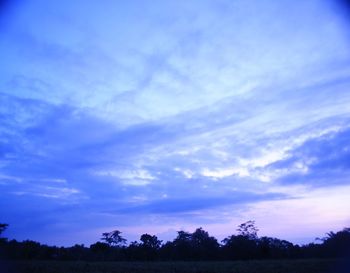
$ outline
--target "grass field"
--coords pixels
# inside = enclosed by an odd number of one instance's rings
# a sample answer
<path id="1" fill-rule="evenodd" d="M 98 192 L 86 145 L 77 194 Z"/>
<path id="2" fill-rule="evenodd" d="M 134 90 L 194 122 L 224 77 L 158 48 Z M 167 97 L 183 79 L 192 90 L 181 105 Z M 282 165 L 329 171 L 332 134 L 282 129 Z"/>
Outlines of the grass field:
<path id="1" fill-rule="evenodd" d="M 342 272 L 346 273 L 348 271 L 340 271 L 339 260 L 282 260 L 280 261 L 248 261 L 226 262 L 69 262 L 47 261 L 18 261 L 14 263 L 1 264 L 0 272 L 3 273 L 91 273 L 335 273 Z"/>

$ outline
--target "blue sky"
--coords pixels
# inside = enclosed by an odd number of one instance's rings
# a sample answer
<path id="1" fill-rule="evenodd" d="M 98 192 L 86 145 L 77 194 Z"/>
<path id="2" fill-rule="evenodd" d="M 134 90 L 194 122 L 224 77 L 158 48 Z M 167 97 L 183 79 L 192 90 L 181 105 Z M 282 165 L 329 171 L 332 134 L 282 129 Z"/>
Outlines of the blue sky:
<path id="1" fill-rule="evenodd" d="M 158 235 L 163 240 L 172 239 L 179 229 L 191 231 L 200 226 L 220 239 L 235 233 L 238 224 L 251 219 L 256 220 L 261 235 L 275 236 L 298 243 L 308 242 L 330 230 L 339 230 L 350 224 L 350 91 L 350 37 L 347 14 L 339 3 L 330 0 L 290 1 L 247 0 L 187 1 L 67 1 L 19 0 L 7 4 L 0 13 L 0 221 L 11 224 L 6 236 L 20 240 L 31 239 L 55 245 L 89 244 L 98 240 L 102 232 L 119 229 L 130 242 L 146 232 Z"/>

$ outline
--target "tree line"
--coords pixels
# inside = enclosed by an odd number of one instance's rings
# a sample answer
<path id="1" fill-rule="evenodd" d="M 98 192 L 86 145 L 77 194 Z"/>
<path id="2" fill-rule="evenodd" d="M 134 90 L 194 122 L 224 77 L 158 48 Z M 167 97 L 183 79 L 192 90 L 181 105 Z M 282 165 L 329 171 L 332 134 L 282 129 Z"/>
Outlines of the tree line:
<path id="1" fill-rule="evenodd" d="M 325 237 L 316 239 L 320 242 L 300 246 L 281 239 L 269 237 L 259 237 L 257 228 L 254 221 L 248 221 L 238 226 L 237 234 L 229 236 L 220 242 L 203 229 L 199 227 L 192 233 L 181 230 L 177 232 L 177 236 L 173 241 L 163 242 L 154 235 L 142 234 L 139 241 L 133 241 L 129 245 L 119 230 L 103 233 L 100 241 L 90 245 L 89 247 L 77 244 L 71 247 L 62 247 L 50 246 L 29 240 L 22 241 L 10 240 L 1 236 L 8 226 L 7 224 L 0 224 L 0 258 L 11 260 L 23 259 L 34 260 L 76 260 L 99 261 L 172 261 L 230 260 L 271 259 L 331 258 L 350 257 L 350 228 L 345 228 L 340 231 L 327 233 Z"/>

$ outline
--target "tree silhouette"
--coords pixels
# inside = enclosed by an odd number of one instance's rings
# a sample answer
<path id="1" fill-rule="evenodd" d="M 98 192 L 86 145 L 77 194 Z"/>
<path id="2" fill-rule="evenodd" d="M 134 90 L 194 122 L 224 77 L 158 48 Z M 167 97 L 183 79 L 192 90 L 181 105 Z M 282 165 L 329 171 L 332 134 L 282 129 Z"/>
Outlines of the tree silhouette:
<path id="1" fill-rule="evenodd" d="M 209 233 L 201 228 L 197 228 L 193 234 L 192 232 L 192 245 L 196 260 L 197 259 L 213 259 L 217 257 L 218 250 L 219 248 L 219 244 L 215 238 L 209 235 Z"/>
<path id="2" fill-rule="evenodd" d="M 117 230 L 114 230 L 114 231 L 103 233 L 102 232 L 102 236 L 101 240 L 105 241 L 109 246 L 114 247 L 120 247 L 124 245 L 125 245 L 127 240 L 125 239 L 121 236 L 121 232 Z"/>
<path id="3" fill-rule="evenodd" d="M 259 257 L 264 258 L 276 259 L 285 258 L 291 258 L 295 256 L 297 249 L 293 244 L 285 240 L 281 240 L 277 238 L 267 237 L 263 237 L 259 238 L 257 246 L 258 248 L 258 253 Z"/>
<path id="4" fill-rule="evenodd" d="M 158 249 L 160 248 L 162 241 L 160 240 L 158 240 L 157 236 L 153 235 L 154 236 L 147 234 L 143 234 L 142 236 L 141 234 L 140 241 L 142 242 L 141 246 L 148 248 L 157 250 Z"/>
<path id="5" fill-rule="evenodd" d="M 3 232 L 7 229 L 8 225 L 9 224 L 6 224 L 0 223 L 0 243 L 8 241 L 7 240 L 6 238 L 2 238 L 2 236 L 1 236 Z"/>
<path id="6" fill-rule="evenodd" d="M 155 235 L 143 234 L 140 238 L 141 244 L 137 245 L 139 250 L 138 255 L 141 255 L 141 259 L 144 260 L 153 260 L 157 259 L 158 255 L 158 250 L 160 249 L 162 241 L 158 239 Z"/>
<path id="7" fill-rule="evenodd" d="M 106 260 L 106 259 L 111 248 L 109 244 L 100 242 L 96 242 L 96 243 L 90 245 L 90 249 L 93 255 L 93 258 L 99 260 Z"/>
<path id="8" fill-rule="evenodd" d="M 258 238 L 257 233 L 259 230 L 255 225 L 255 221 L 250 220 L 246 222 L 239 225 L 237 229 L 239 235 L 246 237 L 249 239 L 254 240 Z"/>
<path id="9" fill-rule="evenodd" d="M 178 231 L 178 235 L 173 242 L 165 244 L 161 249 L 166 253 L 171 253 L 175 259 L 186 260 L 212 260 L 218 257 L 219 248 L 220 246 L 215 237 L 209 236 L 209 233 L 201 228 L 197 228 L 193 233 L 182 231 Z"/>
<path id="10" fill-rule="evenodd" d="M 9 224 L 6 224 L 0 223 L 0 237 L 2 233 L 7 229 L 8 225 Z"/>
<path id="11" fill-rule="evenodd" d="M 208 232 L 199 227 L 192 233 L 178 230 L 178 235 L 175 239 L 164 244 L 155 235 L 143 234 L 140 238 L 140 242 L 133 242 L 124 247 L 126 240 L 121 236 L 121 232 L 117 230 L 110 232 L 103 233 L 101 239 L 105 242 L 98 242 L 87 247 L 83 245 L 76 245 L 72 247 L 60 247 L 44 245 L 34 241 L 27 240 L 22 242 L 0 238 L 0 259 L 9 260 L 79 260 L 102 261 L 127 261 L 182 260 L 202 261 L 215 260 L 238 260 L 261 259 L 328 258 L 341 258 L 345 261 L 350 261 L 350 228 L 345 228 L 340 231 L 327 233 L 327 237 L 323 238 L 319 244 L 313 243 L 301 246 L 277 238 L 263 237 L 258 238 L 257 231 L 254 221 L 248 221 L 238 226 L 238 234 L 229 236 L 223 240 L 221 246 L 214 237 L 210 236 Z M 0 223 L 0 236 L 9 225 Z M 349 268 L 347 264 L 343 268 Z"/>
<path id="12" fill-rule="evenodd" d="M 324 252 L 328 253 L 332 253 L 332 256 L 336 257 L 339 256 L 346 256 L 350 257 L 350 228 L 345 228 L 341 231 L 337 232 L 336 233 L 331 231 L 332 232 L 327 233 L 327 238 L 326 236 L 323 240 L 324 249 Z"/>
<path id="13" fill-rule="evenodd" d="M 223 246 L 223 250 L 225 258 L 234 260 L 239 259 L 251 259 L 257 256 L 257 246 L 258 238 L 257 233 L 258 229 L 255 225 L 255 221 L 248 221 L 241 224 L 237 227 L 238 235 L 232 235 L 222 240 Z"/>

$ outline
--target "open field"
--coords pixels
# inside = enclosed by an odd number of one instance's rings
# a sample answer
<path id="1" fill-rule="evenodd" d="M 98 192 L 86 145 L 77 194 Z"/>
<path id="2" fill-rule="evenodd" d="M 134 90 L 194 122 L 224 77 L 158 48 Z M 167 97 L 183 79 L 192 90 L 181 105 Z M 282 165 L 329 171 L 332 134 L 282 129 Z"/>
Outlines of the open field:
<path id="1" fill-rule="evenodd" d="M 335 260 L 314 260 L 303 260 L 259 261 L 211 262 L 85 262 L 35 261 L 20 261 L 10 264 L 2 264 L 0 272 L 3 273 L 86 273 L 170 273 L 174 272 L 179 273 L 339 273 L 347 272 L 341 265 L 345 261 Z"/>

